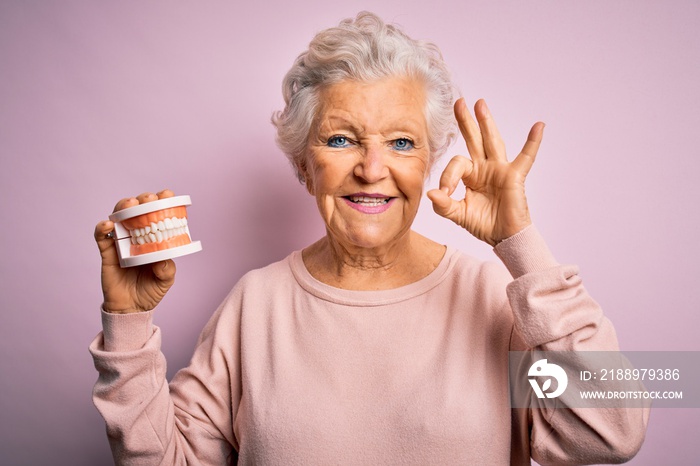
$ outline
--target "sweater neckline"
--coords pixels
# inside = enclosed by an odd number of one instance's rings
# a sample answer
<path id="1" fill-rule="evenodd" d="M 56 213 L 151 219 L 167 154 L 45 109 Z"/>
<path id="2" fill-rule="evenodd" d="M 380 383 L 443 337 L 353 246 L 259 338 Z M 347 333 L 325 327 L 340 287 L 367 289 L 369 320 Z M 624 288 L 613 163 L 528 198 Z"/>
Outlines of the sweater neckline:
<path id="1" fill-rule="evenodd" d="M 342 305 L 367 307 L 387 305 L 411 299 L 425 293 L 439 284 L 447 277 L 454 266 L 459 256 L 459 251 L 447 245 L 445 253 L 437 267 L 425 277 L 415 282 L 394 289 L 371 291 L 348 290 L 334 287 L 321 282 L 312 276 L 304 264 L 301 250 L 294 251 L 289 257 L 288 262 L 293 275 L 299 285 L 307 292 L 321 299 Z"/>

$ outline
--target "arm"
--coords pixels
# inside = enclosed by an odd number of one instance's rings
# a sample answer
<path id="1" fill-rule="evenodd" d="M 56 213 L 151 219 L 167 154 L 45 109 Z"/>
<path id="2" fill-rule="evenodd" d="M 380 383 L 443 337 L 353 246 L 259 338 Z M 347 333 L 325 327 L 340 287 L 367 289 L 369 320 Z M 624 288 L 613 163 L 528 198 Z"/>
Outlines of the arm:
<path id="1" fill-rule="evenodd" d="M 225 313 L 223 304 L 202 332 L 190 366 L 177 374 L 169 388 L 166 378 L 166 361 L 160 350 L 161 340 L 160 330 L 152 325 L 152 311 L 171 287 L 175 277 L 175 264 L 170 260 L 138 267 L 120 268 L 113 240 L 107 235 L 114 227 L 111 221 L 97 223 L 94 236 L 102 258 L 102 286 L 104 297 L 102 316 L 103 332 L 89 345 L 99 376 L 93 392 L 94 403 L 105 419 L 111 447 L 117 464 L 225 464 L 230 457 L 234 443 L 232 421 L 239 394 L 232 393 L 238 379 L 238 340 L 236 311 Z M 174 195 L 166 190 L 157 194 L 145 193 L 135 198 L 126 198 L 117 203 L 116 210 Z M 226 321 L 223 327 L 218 326 L 222 319 Z"/>
<path id="2" fill-rule="evenodd" d="M 152 312 L 123 315 L 102 312 L 104 331 L 89 345 L 99 377 L 93 392 L 93 401 L 106 421 L 108 436 L 116 464 L 193 464 L 214 465 L 229 464 L 234 453 L 232 446 L 237 445 L 233 433 L 233 419 L 241 392 L 232 393 L 232 387 L 237 387 L 238 371 L 235 332 L 223 330 L 235 328 L 235 313 L 223 313 L 223 304 L 201 334 L 193 357 L 189 367 L 177 373 L 169 387 L 166 378 L 166 361 L 160 349 L 161 339 L 160 329 L 152 325 Z"/>
<path id="3" fill-rule="evenodd" d="M 584 289 L 576 267 L 559 265 L 531 223 L 525 192 L 525 180 L 535 160 L 542 138 L 544 123 L 535 123 L 520 154 L 510 163 L 506 156 L 505 147 L 491 114 L 483 99 L 477 102 L 474 110 L 476 121 L 471 116 L 462 98 L 455 103 L 455 115 L 471 158 L 457 156 L 450 161 L 441 176 L 439 188 L 428 192 L 436 213 L 455 222 L 476 237 L 493 246 L 514 278 L 506 289 L 514 321 L 511 350 L 588 351 L 618 351 L 614 329 L 597 304 Z M 574 464 L 625 460 L 635 455 L 643 440 L 648 413 L 645 409 L 601 409 L 541 408 L 534 401 L 531 409 L 513 409 L 513 455 L 530 452 L 533 458 L 543 463 Z M 450 197 L 461 180 L 466 189 L 464 199 L 456 200 Z"/>
<path id="4" fill-rule="evenodd" d="M 507 267 L 514 279 L 507 287 L 507 293 L 514 320 L 514 331 L 511 342 L 511 351 L 535 349 L 546 351 L 618 351 L 618 343 L 613 326 L 584 288 L 575 266 L 560 266 L 554 259 L 534 226 L 530 226 L 516 235 L 501 242 L 494 250 Z M 627 461 L 635 455 L 643 442 L 650 410 L 641 407 L 619 408 L 565 408 L 566 397 L 559 398 L 557 409 L 537 405 L 539 399 L 531 395 L 532 409 L 513 409 L 515 446 L 529 450 L 532 457 L 541 464 L 583 464 Z M 568 390 L 575 390 L 575 380 L 570 379 Z M 530 393 L 530 388 L 526 386 L 517 391 Z"/>

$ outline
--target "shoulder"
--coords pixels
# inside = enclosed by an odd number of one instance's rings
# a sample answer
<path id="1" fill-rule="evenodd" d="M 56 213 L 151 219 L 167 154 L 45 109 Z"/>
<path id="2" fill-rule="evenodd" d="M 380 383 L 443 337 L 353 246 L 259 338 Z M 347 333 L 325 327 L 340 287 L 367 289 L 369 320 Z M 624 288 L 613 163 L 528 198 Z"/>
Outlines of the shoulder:
<path id="1" fill-rule="evenodd" d="M 299 252 L 297 251 L 291 253 L 283 259 L 272 263 L 260 268 L 251 270 L 244 274 L 236 285 L 236 287 L 242 287 L 246 288 L 264 286 L 269 286 L 282 280 L 293 278 L 291 272 L 290 264 L 293 258 Z"/>
<path id="2" fill-rule="evenodd" d="M 279 300 L 279 296 L 287 294 L 284 290 L 289 290 L 294 280 L 289 263 L 295 253 L 291 253 L 288 257 L 260 268 L 251 270 L 243 275 L 228 293 L 210 319 L 205 328 L 203 334 L 213 334 L 216 330 L 235 328 L 239 328 L 245 316 L 263 315 L 273 301 Z"/>
<path id="3" fill-rule="evenodd" d="M 451 259 L 454 263 L 452 274 L 452 279 L 464 283 L 469 283 L 474 290 L 500 290 L 505 292 L 505 287 L 513 280 L 505 266 L 501 263 L 497 261 L 487 261 L 476 258 L 464 252 L 457 250 L 453 250 Z"/>
<path id="4" fill-rule="evenodd" d="M 495 261 L 485 261 L 460 251 L 454 251 L 452 259 L 453 265 L 442 292 L 449 294 L 450 301 L 470 313 L 474 312 L 483 316 L 501 314 L 509 309 L 506 289 L 512 279 L 504 265 Z"/>
<path id="5" fill-rule="evenodd" d="M 451 259 L 453 265 L 448 277 L 436 291 L 439 299 L 444 303 L 448 312 L 469 331 L 470 337 L 474 341 L 489 347 L 507 348 L 513 325 L 513 316 L 510 308 L 506 289 L 511 280 L 508 272 L 504 266 L 494 261 L 484 261 L 459 251 L 455 251 Z"/>
<path id="6" fill-rule="evenodd" d="M 273 293 L 277 288 L 288 286 L 294 279 L 291 269 L 291 262 L 298 251 L 294 251 L 283 259 L 259 268 L 251 270 L 245 273 L 233 287 L 227 299 L 242 295 L 254 293 Z"/>

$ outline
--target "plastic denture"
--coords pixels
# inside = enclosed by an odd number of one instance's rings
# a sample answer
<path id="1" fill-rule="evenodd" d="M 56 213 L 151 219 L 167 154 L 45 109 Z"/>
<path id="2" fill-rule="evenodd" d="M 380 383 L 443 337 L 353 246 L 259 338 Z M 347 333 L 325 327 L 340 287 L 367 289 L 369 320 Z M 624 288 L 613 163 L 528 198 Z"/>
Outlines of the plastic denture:
<path id="1" fill-rule="evenodd" d="M 202 249 L 200 241 L 191 241 L 187 218 L 186 206 L 192 205 L 189 196 L 183 195 L 146 203 L 118 211 L 108 217 L 115 223 L 114 238 L 121 267 L 131 267 L 160 261 L 198 252 Z"/>

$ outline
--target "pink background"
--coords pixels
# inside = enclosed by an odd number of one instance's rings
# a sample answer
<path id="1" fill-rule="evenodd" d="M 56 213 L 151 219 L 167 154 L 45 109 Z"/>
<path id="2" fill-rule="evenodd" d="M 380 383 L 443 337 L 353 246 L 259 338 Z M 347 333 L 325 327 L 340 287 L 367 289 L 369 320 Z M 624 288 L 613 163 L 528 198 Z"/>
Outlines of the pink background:
<path id="1" fill-rule="evenodd" d="M 178 260 L 178 281 L 159 309 L 155 320 L 162 327 L 170 374 L 187 363 L 199 330 L 226 293 L 245 271 L 277 260 L 317 239 L 323 232 L 313 201 L 297 183 L 275 143 L 269 115 L 282 105 L 280 85 L 284 73 L 316 32 L 371 4 L 346 0 L 287 2 L 169 2 L 7 1 L 0 3 L 0 207 L 3 220 L 0 263 L 0 391 L 0 463 L 16 465 L 50 464 L 94 465 L 111 463 L 103 422 L 89 398 L 96 374 L 86 347 L 100 329 L 99 257 L 91 235 L 95 223 L 108 215 L 119 198 L 166 187 L 193 197 L 189 214 L 193 238 L 203 241 L 204 251 Z M 402 24 L 413 37 L 433 40 L 441 47 L 459 86 L 470 102 L 486 97 L 512 154 L 518 151 L 532 122 L 547 121 L 544 144 L 529 179 L 528 194 L 534 219 L 560 261 L 579 264 L 588 287 L 617 327 L 623 350 L 700 350 L 697 338 L 699 254 L 698 187 L 700 132 L 700 4 L 695 1 L 554 1 L 444 2 L 374 0 L 370 7 L 387 20 Z M 645 445 L 632 465 L 697 464 L 698 409 L 655 409 Z M 417 231 L 486 259 L 496 260 L 489 248 L 435 215 L 426 201 L 414 226 Z M 443 159 L 465 150 L 461 141 Z"/>

